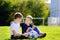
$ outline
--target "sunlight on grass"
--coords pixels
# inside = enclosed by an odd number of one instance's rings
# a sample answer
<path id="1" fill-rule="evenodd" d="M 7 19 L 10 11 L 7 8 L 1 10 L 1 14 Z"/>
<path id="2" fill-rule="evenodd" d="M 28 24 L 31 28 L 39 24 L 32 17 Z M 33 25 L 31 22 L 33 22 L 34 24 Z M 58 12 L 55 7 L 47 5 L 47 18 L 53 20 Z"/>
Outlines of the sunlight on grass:
<path id="1" fill-rule="evenodd" d="M 38 27 L 42 32 L 46 32 L 47 34 L 48 35 L 44 38 L 40 39 L 40 38 L 36 40 L 60 40 L 60 27 L 50 27 L 40 26 Z M 0 27 L 0 40 L 9 39 L 10 37 L 10 27 L 9 27 L 5 26 L 7 27 L 3 26 L 5 27 L 1 26 Z M 21 33 L 21 30 L 20 31 Z"/>

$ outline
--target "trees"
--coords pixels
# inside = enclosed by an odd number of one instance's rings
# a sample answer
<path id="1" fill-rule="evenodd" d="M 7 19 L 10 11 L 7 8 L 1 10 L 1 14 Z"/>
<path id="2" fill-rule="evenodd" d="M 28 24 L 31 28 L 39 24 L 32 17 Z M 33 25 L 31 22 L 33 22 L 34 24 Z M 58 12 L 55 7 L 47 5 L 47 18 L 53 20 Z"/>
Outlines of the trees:
<path id="1" fill-rule="evenodd" d="M 3 0 L 1 0 L 0 3 L 0 25 L 7 25 L 8 24 L 7 20 L 9 16 L 9 15 L 11 12 L 10 13 L 11 9 L 10 2 L 6 2 Z"/>
<path id="2" fill-rule="evenodd" d="M 0 25 L 9 25 L 9 23 L 13 18 L 14 13 L 17 12 L 21 12 L 24 16 L 25 17 L 28 15 L 32 15 L 34 17 L 39 17 L 37 18 L 44 17 L 46 21 L 46 17 L 47 18 L 49 13 L 49 9 L 47 5 L 42 1 L 38 0 L 37 1 L 35 0 L 2 0 L 4 1 L 0 1 L 0 12 L 1 14 L 0 17 L 1 18 L 0 22 L 1 20 Z M 36 25 L 39 23 L 36 21 L 34 21 L 34 23 L 38 23 Z M 40 20 L 39 22 L 41 22 Z"/>

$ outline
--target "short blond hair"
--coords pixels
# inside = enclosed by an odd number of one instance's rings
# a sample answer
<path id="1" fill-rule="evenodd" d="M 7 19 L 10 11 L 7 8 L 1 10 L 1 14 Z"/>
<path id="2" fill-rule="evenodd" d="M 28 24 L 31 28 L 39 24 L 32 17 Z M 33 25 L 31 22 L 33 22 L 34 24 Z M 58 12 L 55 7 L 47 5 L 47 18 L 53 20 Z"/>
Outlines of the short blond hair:
<path id="1" fill-rule="evenodd" d="M 32 19 L 34 18 L 30 15 L 29 15 L 25 18 L 29 18 Z"/>

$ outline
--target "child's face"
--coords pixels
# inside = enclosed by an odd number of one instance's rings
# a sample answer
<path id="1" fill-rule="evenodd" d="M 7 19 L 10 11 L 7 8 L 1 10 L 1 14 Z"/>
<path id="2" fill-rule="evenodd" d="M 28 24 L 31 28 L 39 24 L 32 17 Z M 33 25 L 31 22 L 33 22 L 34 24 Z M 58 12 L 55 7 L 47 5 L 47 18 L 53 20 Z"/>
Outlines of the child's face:
<path id="1" fill-rule="evenodd" d="M 17 18 L 17 21 L 20 22 L 22 21 L 22 18 Z"/>
<path id="2" fill-rule="evenodd" d="M 33 21 L 29 18 L 26 18 L 25 22 L 29 24 Z"/>

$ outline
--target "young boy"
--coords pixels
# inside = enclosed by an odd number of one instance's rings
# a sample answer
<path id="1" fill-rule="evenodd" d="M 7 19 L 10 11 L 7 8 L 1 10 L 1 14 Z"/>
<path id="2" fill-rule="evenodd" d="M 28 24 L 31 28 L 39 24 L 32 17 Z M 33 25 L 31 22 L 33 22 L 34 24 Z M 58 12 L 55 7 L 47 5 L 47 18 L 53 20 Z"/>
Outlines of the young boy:
<path id="1" fill-rule="evenodd" d="M 21 23 L 20 25 L 22 28 L 22 33 L 25 34 L 23 33 L 28 33 L 29 31 L 29 29 L 30 27 L 40 35 L 38 36 L 42 38 L 46 36 L 46 33 L 41 33 L 38 29 L 38 28 L 31 24 L 33 18 L 31 17 L 33 16 L 27 16 L 25 22 L 26 23 Z"/>
<path id="2" fill-rule="evenodd" d="M 20 23 L 22 19 L 23 15 L 21 13 L 17 12 L 16 12 L 14 16 L 14 20 L 11 22 L 10 27 L 11 35 L 11 39 L 15 39 L 20 38 L 22 37 L 20 33 L 19 35 L 20 25 Z"/>

